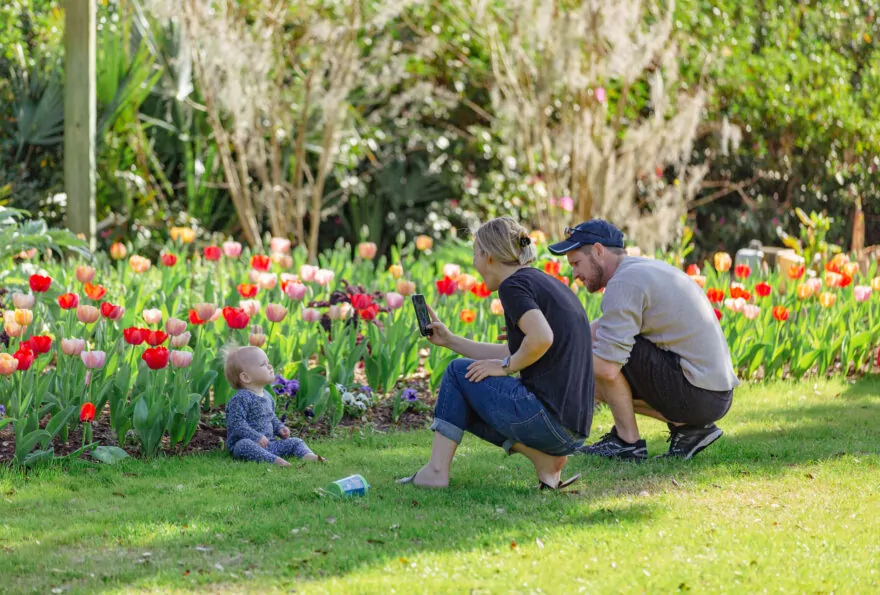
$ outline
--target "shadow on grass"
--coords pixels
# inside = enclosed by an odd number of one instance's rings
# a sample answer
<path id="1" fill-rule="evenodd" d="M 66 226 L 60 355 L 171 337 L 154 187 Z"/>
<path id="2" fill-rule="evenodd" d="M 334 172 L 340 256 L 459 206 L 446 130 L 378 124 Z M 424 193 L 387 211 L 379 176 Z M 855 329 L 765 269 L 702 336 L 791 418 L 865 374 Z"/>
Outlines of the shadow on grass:
<path id="1" fill-rule="evenodd" d="M 122 588 L 197 591 L 206 585 L 229 585 L 232 589 L 301 587 L 303 579 L 341 578 L 423 553 L 510 550 L 514 542 L 533 544 L 536 538 L 577 529 L 608 526 L 633 529 L 669 514 L 661 498 L 640 497 L 708 486 L 719 476 L 746 473 L 770 478 L 791 471 L 791 467 L 812 464 L 849 454 L 880 454 L 880 380 L 869 377 L 820 402 L 790 399 L 764 410 L 745 402 L 724 421 L 725 437 L 693 461 L 652 460 L 640 465 L 573 457 L 565 474 L 585 473 L 570 493 L 537 492 L 530 464 L 522 457 L 506 457 L 468 435 L 454 465 L 453 489 L 433 492 L 393 483 L 426 460 L 430 445 L 428 432 L 320 443 L 319 448 L 331 457 L 331 464 L 282 470 L 231 461 L 222 453 L 157 462 L 127 461 L 119 468 L 57 470 L 34 474 L 26 482 L 16 477 L 10 494 L 0 494 L 0 575 L 14 577 L 4 592 L 62 589 L 92 592 Z M 313 490 L 333 480 L 360 471 L 374 484 L 369 497 L 342 501 L 319 497 Z M 651 429 L 651 450 L 656 455 L 665 444 L 656 439 L 656 426 Z"/>

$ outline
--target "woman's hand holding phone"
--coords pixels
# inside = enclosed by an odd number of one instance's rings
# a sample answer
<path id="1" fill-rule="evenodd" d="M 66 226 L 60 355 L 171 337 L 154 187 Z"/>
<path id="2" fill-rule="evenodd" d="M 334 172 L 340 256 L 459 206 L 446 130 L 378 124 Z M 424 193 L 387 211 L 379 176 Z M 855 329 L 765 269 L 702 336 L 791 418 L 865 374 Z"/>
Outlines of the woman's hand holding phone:
<path id="1" fill-rule="evenodd" d="M 433 309 L 428 305 L 428 311 L 432 321 L 427 328 L 433 329 L 433 333 L 425 338 L 434 345 L 449 348 L 457 337 L 450 331 L 446 325 L 441 322 Z"/>

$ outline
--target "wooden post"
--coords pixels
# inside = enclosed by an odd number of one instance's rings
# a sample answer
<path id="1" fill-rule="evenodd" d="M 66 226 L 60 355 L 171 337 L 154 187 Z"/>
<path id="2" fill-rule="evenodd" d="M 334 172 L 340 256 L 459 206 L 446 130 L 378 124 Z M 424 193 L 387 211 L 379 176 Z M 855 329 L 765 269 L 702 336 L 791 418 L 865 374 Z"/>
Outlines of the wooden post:
<path id="1" fill-rule="evenodd" d="M 95 185 L 96 173 L 96 6 L 95 0 L 65 0 L 65 81 L 64 159 L 65 177 L 65 189 L 67 196 L 67 224 L 71 231 L 84 235 L 91 247 L 95 248 L 96 216 Z"/>

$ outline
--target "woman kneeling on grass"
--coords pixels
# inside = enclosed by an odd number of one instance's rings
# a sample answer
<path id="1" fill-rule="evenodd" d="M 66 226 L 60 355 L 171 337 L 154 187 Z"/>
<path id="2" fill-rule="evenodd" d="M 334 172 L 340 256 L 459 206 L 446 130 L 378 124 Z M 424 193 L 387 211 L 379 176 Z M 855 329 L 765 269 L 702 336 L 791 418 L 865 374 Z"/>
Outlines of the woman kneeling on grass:
<path id="1" fill-rule="evenodd" d="M 435 432 L 430 462 L 413 475 L 397 481 L 426 487 L 443 488 L 448 486 L 451 461 L 465 430 L 502 448 L 509 453 L 523 453 L 534 465 L 540 482 L 539 489 L 560 489 L 576 481 L 580 475 L 561 482 L 561 472 L 569 454 L 582 446 L 591 426 L 594 400 L 594 380 L 590 355 L 592 351 L 590 327 L 582 304 L 565 284 L 529 265 L 536 260 L 536 249 L 524 228 L 511 218 L 503 217 L 484 223 L 475 234 L 473 264 L 491 291 L 497 290 L 504 310 L 508 333 L 507 345 L 475 342 L 452 334 L 431 309 L 433 334 L 427 338 L 434 345 L 451 349 L 466 358 L 454 360 L 443 375 L 431 429 Z"/>

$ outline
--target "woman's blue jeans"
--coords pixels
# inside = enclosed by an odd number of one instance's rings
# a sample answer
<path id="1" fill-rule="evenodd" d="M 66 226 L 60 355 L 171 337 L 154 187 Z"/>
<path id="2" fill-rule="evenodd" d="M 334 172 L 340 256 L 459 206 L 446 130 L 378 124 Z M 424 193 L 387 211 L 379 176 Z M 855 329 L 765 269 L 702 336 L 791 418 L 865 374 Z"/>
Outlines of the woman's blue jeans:
<path id="1" fill-rule="evenodd" d="M 583 445 L 585 438 L 565 428 L 560 422 L 516 377 L 489 377 L 475 383 L 466 379 L 467 368 L 474 360 L 458 359 L 452 362 L 445 371 L 441 384 L 431 429 L 459 444 L 465 431 L 503 448 L 510 454 L 511 447 L 518 442 L 547 454 L 557 456 L 570 454 Z"/>

